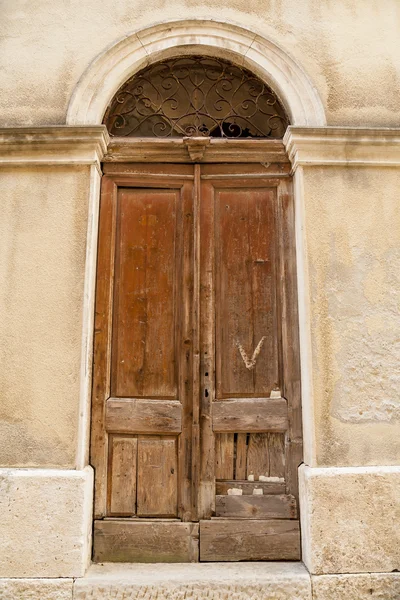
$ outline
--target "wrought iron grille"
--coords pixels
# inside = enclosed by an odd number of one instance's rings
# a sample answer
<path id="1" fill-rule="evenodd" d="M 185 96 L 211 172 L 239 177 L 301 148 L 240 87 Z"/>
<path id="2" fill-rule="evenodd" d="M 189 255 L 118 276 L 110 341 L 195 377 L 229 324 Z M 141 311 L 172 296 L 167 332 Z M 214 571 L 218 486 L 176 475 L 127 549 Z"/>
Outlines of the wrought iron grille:
<path id="1" fill-rule="evenodd" d="M 249 71 L 222 59 L 194 56 L 166 60 L 147 67 L 123 84 L 113 99 L 103 120 L 112 136 L 159 137 L 182 137 L 205 136 L 228 138 L 282 138 L 289 123 L 287 115 L 273 91 L 257 77 Z"/>

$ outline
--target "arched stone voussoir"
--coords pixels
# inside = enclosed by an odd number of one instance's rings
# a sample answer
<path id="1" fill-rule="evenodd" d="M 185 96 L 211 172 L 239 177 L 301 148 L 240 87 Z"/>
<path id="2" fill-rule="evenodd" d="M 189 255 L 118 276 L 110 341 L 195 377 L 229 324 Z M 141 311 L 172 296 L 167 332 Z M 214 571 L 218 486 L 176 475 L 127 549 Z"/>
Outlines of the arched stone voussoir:
<path id="1" fill-rule="evenodd" d="M 77 83 L 69 104 L 67 115 L 67 125 L 87 125 L 100 124 L 108 104 L 121 85 L 133 74 L 149 64 L 165 58 L 195 53 L 225 58 L 245 67 L 252 71 L 272 87 L 285 107 L 290 117 L 291 124 L 301 126 L 324 126 L 326 122 L 324 107 L 317 91 L 301 66 L 283 50 L 274 43 L 246 29 L 227 23 L 198 20 L 185 20 L 159 24 L 131 34 L 109 47 L 92 62 Z"/>

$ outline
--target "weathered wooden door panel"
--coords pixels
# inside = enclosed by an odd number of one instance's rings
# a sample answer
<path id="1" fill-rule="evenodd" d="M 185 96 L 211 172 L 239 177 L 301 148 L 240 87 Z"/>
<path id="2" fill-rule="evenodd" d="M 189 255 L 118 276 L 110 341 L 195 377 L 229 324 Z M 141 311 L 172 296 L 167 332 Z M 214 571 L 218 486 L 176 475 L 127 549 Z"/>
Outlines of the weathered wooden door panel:
<path id="1" fill-rule="evenodd" d="M 293 202 L 287 168 L 264 165 L 174 165 L 108 164 L 103 182 L 101 205 L 96 308 L 96 332 L 93 392 L 92 463 L 96 469 L 94 551 L 95 561 L 198 561 L 199 529 L 195 522 L 200 520 L 200 560 L 270 560 L 299 558 L 297 470 L 302 454 L 295 273 Z"/>
<path id="2" fill-rule="evenodd" d="M 271 390 L 279 385 L 275 288 L 275 231 L 276 189 L 246 187 L 234 188 L 215 187 L 215 207 L 216 211 L 215 230 L 216 260 L 216 355 L 217 359 L 216 398 L 269 396 Z M 257 360 L 252 358 L 257 348 Z"/>
<path id="3" fill-rule="evenodd" d="M 192 458 L 191 454 L 193 353 L 192 346 L 193 320 L 192 292 L 193 286 L 193 167 L 182 166 L 171 170 L 166 179 L 164 170 L 137 164 L 129 169 L 111 164 L 102 185 L 96 308 L 94 374 L 93 386 L 92 463 L 96 471 L 95 518 L 171 519 L 191 520 L 192 514 Z"/>
<path id="4" fill-rule="evenodd" d="M 275 558 L 298 559 L 300 536 L 298 523 L 297 468 L 301 461 L 301 431 L 297 335 L 296 296 L 294 273 L 294 239 L 291 186 L 285 177 L 268 179 L 261 164 L 258 169 L 234 165 L 209 165 L 202 167 L 201 192 L 202 234 L 207 237 L 203 260 L 206 269 L 201 271 L 207 282 L 204 290 L 209 299 L 208 310 L 213 306 L 210 323 L 201 322 L 203 352 L 211 351 L 211 355 L 202 361 L 202 369 L 215 374 L 215 378 L 204 380 L 202 395 L 205 410 L 211 417 L 202 430 L 203 445 L 213 457 L 214 469 L 203 470 L 204 481 L 200 483 L 204 494 L 202 519 L 200 530 L 200 560 L 263 560 Z M 256 520 L 262 533 L 262 542 L 252 536 L 253 525 L 247 529 L 243 521 Z M 291 524 L 288 531 L 283 520 L 282 531 L 273 519 L 287 519 Z M 211 497 L 211 481 L 215 486 Z"/>
<path id="5" fill-rule="evenodd" d="M 179 272 L 179 264 L 176 258 L 179 234 L 178 223 L 180 219 L 179 190 L 122 187 L 118 189 L 113 326 L 111 392 L 115 397 L 177 398 L 176 324 L 176 300 Z"/>

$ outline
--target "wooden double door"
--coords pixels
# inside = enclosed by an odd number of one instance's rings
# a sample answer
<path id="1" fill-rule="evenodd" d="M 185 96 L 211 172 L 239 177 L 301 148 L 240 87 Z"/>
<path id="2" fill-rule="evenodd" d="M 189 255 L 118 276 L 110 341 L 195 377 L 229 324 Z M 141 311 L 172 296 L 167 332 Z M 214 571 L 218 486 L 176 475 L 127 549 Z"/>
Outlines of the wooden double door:
<path id="1" fill-rule="evenodd" d="M 297 490 L 297 471 L 302 455 L 293 201 L 288 164 L 181 164 L 105 164 L 101 195 L 95 328 L 91 462 L 95 469 L 94 561 L 165 562 L 269 560 L 296 560 L 301 558 Z"/>

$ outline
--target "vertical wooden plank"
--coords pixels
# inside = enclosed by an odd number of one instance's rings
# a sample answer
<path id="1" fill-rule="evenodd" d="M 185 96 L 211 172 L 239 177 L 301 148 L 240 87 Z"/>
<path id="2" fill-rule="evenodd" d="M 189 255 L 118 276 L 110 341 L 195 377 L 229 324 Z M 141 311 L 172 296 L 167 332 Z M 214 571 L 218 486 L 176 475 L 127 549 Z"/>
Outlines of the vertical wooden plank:
<path id="1" fill-rule="evenodd" d="M 128 188 L 124 187 L 118 191 L 118 210 L 116 256 L 113 334 L 113 395 L 120 397 L 153 397 L 176 398 L 176 384 L 175 331 L 174 314 L 176 279 L 176 207 L 178 195 L 176 190 Z"/>
<path id="2" fill-rule="evenodd" d="M 179 377 L 179 398 L 182 404 L 182 432 L 178 439 L 179 449 L 178 457 L 179 465 L 179 501 L 178 516 L 184 521 L 190 521 L 192 517 L 192 483 L 193 479 L 192 466 L 193 450 L 192 446 L 193 424 L 193 403 L 195 390 L 193 383 L 194 355 L 194 334 L 193 277 L 194 243 L 193 220 L 194 222 L 193 205 L 194 199 L 193 182 L 186 182 L 181 186 L 178 225 L 180 231 L 177 256 L 179 274 L 178 275 L 180 297 L 177 308 L 178 333 Z"/>
<path id="3" fill-rule="evenodd" d="M 269 397 L 270 391 L 279 385 L 277 332 L 278 328 L 276 304 L 277 274 L 275 203 L 276 205 L 276 189 L 250 189 L 251 196 L 251 209 L 249 213 L 249 230 L 251 266 L 254 332 L 253 348 L 263 339 L 263 345 L 254 370 L 254 390 L 256 395 Z"/>
<path id="4" fill-rule="evenodd" d="M 156 516 L 173 517 L 177 515 L 178 482 L 177 461 L 177 442 L 176 437 L 148 436 L 138 436 L 138 466 L 137 489 L 137 515 L 143 517 L 152 517 Z"/>
<path id="5" fill-rule="evenodd" d="M 136 485 L 137 463 L 137 438 L 112 435 L 110 449 L 110 469 L 109 498 L 110 514 L 116 516 L 131 516 L 135 514 L 136 510 Z"/>
<path id="6" fill-rule="evenodd" d="M 285 448 L 285 473 L 286 491 L 294 496 L 299 503 L 299 491 L 298 468 L 303 461 L 303 442 L 301 440 L 291 442 L 287 441 Z"/>
<path id="7" fill-rule="evenodd" d="M 97 262 L 96 293 L 94 335 L 93 377 L 92 390 L 92 408 L 90 461 L 95 470 L 95 490 L 94 515 L 97 519 L 105 516 L 107 506 L 107 475 L 108 453 L 108 438 L 105 428 L 105 400 L 110 396 L 111 348 L 111 326 L 115 241 L 116 204 L 116 187 L 112 179 L 108 177 L 103 177 L 101 189 L 99 228 L 99 240 Z"/>
<path id="8" fill-rule="evenodd" d="M 249 443 L 247 451 L 247 478 L 253 476 L 255 481 L 259 480 L 259 476 L 269 476 L 269 465 L 268 442 L 268 434 L 264 433 L 254 433 L 249 435 Z"/>
<path id="9" fill-rule="evenodd" d="M 285 474 L 285 443 L 284 434 L 276 433 L 268 433 L 268 443 L 269 465 L 269 477 L 277 477 L 284 478 Z"/>
<path id="10" fill-rule="evenodd" d="M 237 433 L 236 446 L 235 471 L 235 480 L 242 480 L 246 479 L 247 453 L 247 433 Z"/>
<path id="11" fill-rule="evenodd" d="M 215 434 L 215 479 L 233 479 L 234 469 L 234 433 L 229 433 L 227 434 Z"/>
<path id="12" fill-rule="evenodd" d="M 301 399 L 299 330 L 298 314 L 296 266 L 294 201 L 291 181 L 281 180 L 278 189 L 278 213 L 280 248 L 280 279 L 281 285 L 280 294 L 281 298 L 283 390 L 283 394 L 288 402 L 288 413 L 289 425 L 286 442 L 285 473 L 287 484 L 287 492 L 294 495 L 298 501 L 298 467 L 302 460 L 302 422 Z"/>
<path id="13" fill-rule="evenodd" d="M 211 411 L 212 403 L 215 399 L 215 264 L 214 260 L 215 252 L 214 217 L 214 189 L 211 183 L 207 181 L 201 181 L 200 208 L 200 321 L 199 325 L 200 341 L 200 453 L 200 476 L 197 513 L 199 519 L 211 517 L 215 507 L 215 461 L 214 438 Z"/>
<path id="14" fill-rule="evenodd" d="M 199 329 L 200 307 L 200 165 L 194 165 L 194 172 L 193 205 L 193 294 L 192 298 L 193 306 L 192 328 L 193 334 L 193 378 L 192 409 L 192 480 L 192 520 L 198 519 L 198 503 L 200 468 L 200 340 Z"/>
<path id="15" fill-rule="evenodd" d="M 237 346 L 239 342 L 247 353 L 252 355 L 254 339 L 253 330 L 253 302 L 251 284 L 251 267 L 249 231 L 249 204 L 251 200 L 251 191 L 237 189 L 216 189 L 216 220 L 215 233 L 217 254 L 216 258 L 218 278 L 216 297 L 217 377 L 217 398 L 235 395 L 254 395 L 254 373 L 245 367 Z"/>

